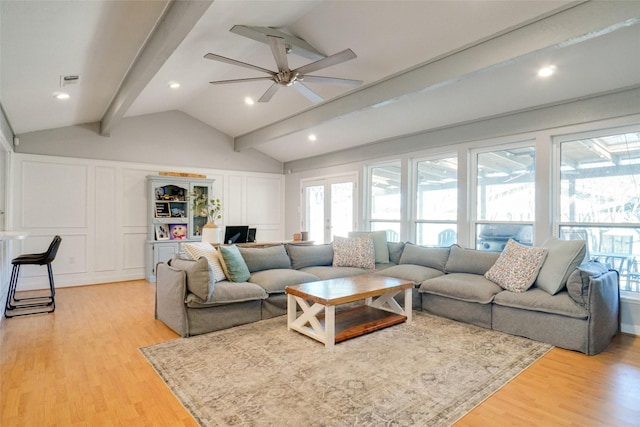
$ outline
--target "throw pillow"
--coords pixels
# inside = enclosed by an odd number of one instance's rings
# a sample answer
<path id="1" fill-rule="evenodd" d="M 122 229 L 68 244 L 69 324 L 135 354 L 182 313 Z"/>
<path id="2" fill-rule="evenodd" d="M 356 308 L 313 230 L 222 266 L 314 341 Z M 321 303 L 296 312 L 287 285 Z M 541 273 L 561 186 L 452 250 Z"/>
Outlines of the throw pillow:
<path id="1" fill-rule="evenodd" d="M 375 263 L 389 263 L 389 250 L 387 246 L 387 236 L 386 231 L 382 230 L 381 231 L 363 232 L 349 232 L 348 237 L 371 237 L 374 243 L 375 259 Z"/>
<path id="2" fill-rule="evenodd" d="M 333 242 L 333 253 L 334 251 L 333 264 L 334 267 L 357 267 L 365 269 L 375 269 L 375 251 L 373 241 L 371 237 L 365 237 L 347 238 L 335 236 Z"/>
<path id="3" fill-rule="evenodd" d="M 548 255 L 538 275 L 536 282 L 536 286 L 542 289 L 551 295 L 555 295 L 565 287 L 569 276 L 584 259 L 586 255 L 586 240 L 561 240 L 554 237 L 550 237 L 541 246 L 548 249 Z"/>
<path id="4" fill-rule="evenodd" d="M 485 278 L 497 284 L 504 289 L 514 292 L 524 292 L 529 289 L 535 280 L 547 254 L 547 248 L 530 247 L 520 244 L 510 239 L 495 263 L 485 274 Z"/>
<path id="5" fill-rule="evenodd" d="M 191 259 L 196 260 L 202 257 L 206 258 L 213 273 L 213 277 L 215 282 L 226 280 L 226 277 L 217 252 L 215 248 L 211 244 L 204 242 L 196 242 L 194 243 L 182 243 L 181 247 L 185 254 Z"/>
<path id="6" fill-rule="evenodd" d="M 215 282 L 210 279 L 210 274 L 209 265 L 206 258 L 202 257 L 197 260 L 190 260 L 182 259 L 176 256 L 167 263 L 172 267 L 186 272 L 186 284 L 188 291 L 192 293 L 205 302 L 212 296 Z"/>
<path id="7" fill-rule="evenodd" d="M 249 270 L 237 246 L 233 245 L 228 246 L 224 245 L 219 247 L 219 252 L 222 258 L 223 264 L 222 264 L 228 279 L 234 282 L 246 282 L 250 276 Z"/>

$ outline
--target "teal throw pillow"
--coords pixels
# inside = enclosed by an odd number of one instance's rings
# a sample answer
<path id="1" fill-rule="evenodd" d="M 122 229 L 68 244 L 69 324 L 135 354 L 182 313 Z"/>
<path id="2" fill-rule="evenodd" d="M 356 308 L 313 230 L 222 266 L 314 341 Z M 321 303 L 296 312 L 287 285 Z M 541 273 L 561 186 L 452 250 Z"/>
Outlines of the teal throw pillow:
<path id="1" fill-rule="evenodd" d="M 234 282 L 246 282 L 250 276 L 250 272 L 237 246 L 232 245 L 230 246 L 219 246 L 219 252 L 224 262 L 223 265 L 227 278 Z"/>

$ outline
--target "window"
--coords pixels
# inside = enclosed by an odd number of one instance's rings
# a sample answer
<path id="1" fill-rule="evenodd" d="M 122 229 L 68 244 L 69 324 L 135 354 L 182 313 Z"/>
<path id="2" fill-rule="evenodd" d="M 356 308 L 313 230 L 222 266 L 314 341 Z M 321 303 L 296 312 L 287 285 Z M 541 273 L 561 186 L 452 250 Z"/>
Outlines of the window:
<path id="1" fill-rule="evenodd" d="M 621 289 L 627 291 L 640 292 L 640 274 L 638 267 L 640 256 L 640 127 L 613 132 L 612 131 L 571 136 L 555 139 L 559 150 L 559 183 L 557 191 L 559 195 L 558 212 L 558 231 L 561 238 L 587 240 L 589 257 L 609 264 L 620 273 Z"/>
<path id="2" fill-rule="evenodd" d="M 513 239 L 523 244 L 532 245 L 533 235 L 533 225 L 535 217 L 535 148 L 531 145 L 516 145 L 507 149 L 488 151 L 476 152 L 475 161 L 475 178 L 476 182 L 475 203 L 475 221 L 471 221 L 474 229 L 476 249 L 491 251 L 502 251 L 508 240 Z"/>
<path id="3" fill-rule="evenodd" d="M 388 241 L 399 241 L 400 237 L 401 209 L 401 167 L 400 162 L 394 162 L 383 165 L 369 166 L 369 214 L 370 230 L 375 231 L 383 230 L 387 231 L 387 235 Z"/>
<path id="4" fill-rule="evenodd" d="M 456 243 L 457 229 L 457 157 L 446 157 L 433 159 L 419 160 L 414 161 L 415 197 L 415 228 L 416 244 L 430 246 L 449 246 Z"/>

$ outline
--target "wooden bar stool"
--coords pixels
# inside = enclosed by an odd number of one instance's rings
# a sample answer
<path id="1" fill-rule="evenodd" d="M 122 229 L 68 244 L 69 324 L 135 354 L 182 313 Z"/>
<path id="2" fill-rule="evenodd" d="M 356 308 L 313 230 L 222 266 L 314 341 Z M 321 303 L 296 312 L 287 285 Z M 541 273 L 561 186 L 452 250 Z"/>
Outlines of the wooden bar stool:
<path id="1" fill-rule="evenodd" d="M 55 311 L 55 293 L 54 280 L 51 265 L 55 258 L 62 239 L 60 236 L 55 236 L 46 252 L 34 254 L 26 254 L 19 256 L 12 260 L 13 267 L 10 282 L 9 290 L 6 302 L 4 315 L 8 318 L 24 315 L 50 313 Z M 20 269 L 21 265 L 46 265 L 48 270 L 50 293 L 46 295 L 26 298 L 17 298 L 15 296 Z"/>

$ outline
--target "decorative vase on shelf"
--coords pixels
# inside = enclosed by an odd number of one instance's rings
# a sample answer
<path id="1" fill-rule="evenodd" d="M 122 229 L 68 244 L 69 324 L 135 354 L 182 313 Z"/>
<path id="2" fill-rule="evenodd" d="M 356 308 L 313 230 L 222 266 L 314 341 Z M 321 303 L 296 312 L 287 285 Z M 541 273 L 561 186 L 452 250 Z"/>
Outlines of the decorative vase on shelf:
<path id="1" fill-rule="evenodd" d="M 203 241 L 212 244 L 217 244 L 221 243 L 220 234 L 220 228 L 215 223 L 211 222 L 207 222 L 203 227 L 201 236 Z"/>

